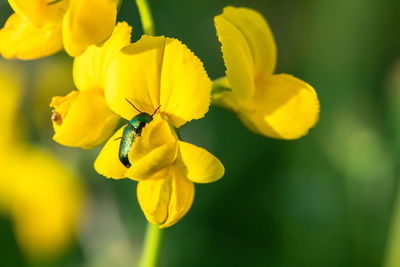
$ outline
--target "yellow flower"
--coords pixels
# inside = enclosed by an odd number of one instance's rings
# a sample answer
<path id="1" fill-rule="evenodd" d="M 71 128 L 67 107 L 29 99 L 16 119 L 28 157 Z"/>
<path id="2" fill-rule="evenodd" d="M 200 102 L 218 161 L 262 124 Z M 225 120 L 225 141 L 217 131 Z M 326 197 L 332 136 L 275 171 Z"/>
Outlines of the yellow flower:
<path id="1" fill-rule="evenodd" d="M 51 257 L 57 257 L 66 250 L 73 240 L 77 224 L 77 219 L 81 209 L 83 193 L 81 183 L 70 173 L 51 155 L 46 152 L 25 144 L 23 137 L 17 134 L 23 132 L 23 124 L 17 114 L 21 85 L 21 72 L 16 68 L 0 64 L 0 80 L 2 85 L 0 89 L 0 99 L 7 99 L 0 107 L 0 126 L 2 130 L 0 134 L 0 162 L 1 166 L 0 179 L 0 211 L 11 217 L 18 243 L 23 251 L 30 257 L 48 260 Z"/>
<path id="2" fill-rule="evenodd" d="M 224 173 L 224 167 L 217 158 L 205 150 L 194 145 L 178 140 L 174 131 L 162 115 L 157 115 L 144 129 L 141 137 L 137 137 L 129 154 L 130 162 L 133 162 L 132 166 L 128 169 L 123 166 L 118 158 L 119 142 L 114 140 L 122 134 L 122 128 L 108 141 L 96 160 L 95 165 L 96 171 L 108 177 L 117 178 L 127 177 L 138 181 L 137 196 L 141 207 L 148 221 L 155 224 L 161 224 L 161 228 L 169 227 L 177 222 L 187 213 L 191 206 L 194 198 L 194 183 L 209 183 L 220 179 Z"/>
<path id="3" fill-rule="evenodd" d="M 233 110 L 247 127 L 255 132 L 274 138 L 285 139 L 295 139 L 307 134 L 308 130 L 315 125 L 318 120 L 319 110 L 319 101 L 313 88 L 303 81 L 288 74 L 273 74 L 276 63 L 276 46 L 273 36 L 265 19 L 256 11 L 246 8 L 225 7 L 221 15 L 216 16 L 214 20 L 219 40 L 222 45 L 222 52 L 226 67 L 226 77 L 216 82 L 213 103 Z"/>
<path id="4" fill-rule="evenodd" d="M 190 208 L 194 197 L 194 183 L 207 183 L 215 181 L 222 177 L 224 173 L 224 168 L 220 161 L 210 153 L 203 149 L 179 140 L 173 128 L 179 127 L 188 121 L 201 118 L 208 110 L 210 102 L 211 81 L 207 75 L 200 60 L 184 45 L 177 40 L 171 38 L 143 36 L 139 41 L 121 50 L 108 68 L 105 96 L 112 110 L 124 118 L 130 120 L 139 113 L 125 99 L 131 100 L 137 108 L 151 115 L 159 107 L 152 121 L 146 125 L 140 137 L 136 137 L 128 156 L 132 166 L 128 169 L 119 161 L 118 152 L 121 141 L 114 140 L 122 136 L 122 128 L 115 133 L 106 144 L 95 162 L 95 169 L 104 176 L 118 179 L 126 177 L 139 181 L 137 192 L 140 205 L 148 221 L 166 227 L 173 225 L 185 215 Z"/>
<path id="5" fill-rule="evenodd" d="M 120 0 L 62 0 L 58 1 L 50 0 L 9 0 L 10 5 L 14 9 L 15 13 L 10 16 L 4 27 L 0 32 L 0 53 L 6 58 L 35 59 L 53 54 L 60 50 L 64 47 L 68 54 L 72 56 L 77 56 L 83 53 L 89 45 L 99 44 L 107 39 L 113 30 L 116 21 L 117 9 Z"/>
<path id="6" fill-rule="evenodd" d="M 25 253 L 33 258 L 47 259 L 50 257 L 57 257 L 67 249 L 75 239 L 75 235 L 78 219 L 82 206 L 82 184 L 56 160 L 55 161 L 54 156 L 44 151 L 39 150 L 33 147 L 29 148 L 25 147 L 17 148 L 15 142 L 13 148 L 17 151 L 12 157 L 8 152 L 7 158 L 3 163 L 7 164 L 5 172 L 3 167 L 3 174 L 5 179 L 12 180 L 12 202 L 10 208 L 10 212 L 18 242 Z"/>
<path id="7" fill-rule="evenodd" d="M 75 58 L 73 69 L 73 76 L 76 86 L 79 91 L 73 91 L 66 96 L 62 97 L 58 96 L 53 98 L 50 105 L 53 109 L 53 125 L 55 132 L 53 139 L 59 143 L 68 146 L 87 148 L 92 148 L 104 142 L 113 132 L 119 121 L 119 116 L 110 109 L 104 97 L 104 93 L 106 73 L 110 63 L 119 50 L 130 43 L 131 27 L 124 22 L 116 25 L 111 37 L 100 47 L 92 46 L 88 48 L 84 54 Z"/>

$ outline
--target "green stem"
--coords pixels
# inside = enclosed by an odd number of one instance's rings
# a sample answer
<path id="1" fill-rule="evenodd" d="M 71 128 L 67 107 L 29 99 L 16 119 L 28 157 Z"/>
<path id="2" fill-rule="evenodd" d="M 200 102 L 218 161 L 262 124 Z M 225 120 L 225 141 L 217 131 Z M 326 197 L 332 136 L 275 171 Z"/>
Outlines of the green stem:
<path id="1" fill-rule="evenodd" d="M 225 94 L 228 92 L 232 92 L 232 90 L 229 86 L 225 77 L 223 77 L 213 80 L 211 95 L 211 105 L 227 109 L 228 111 L 232 111 L 233 110 L 231 106 L 226 104 L 230 102 L 233 102 L 226 99 L 229 95 Z"/>
<path id="2" fill-rule="evenodd" d="M 162 230 L 156 225 L 148 223 L 145 237 L 144 246 L 140 262 L 138 267 L 153 267 L 157 266 L 159 255 L 162 239 Z M 150 35 L 155 35 L 155 28 L 150 7 L 147 0 L 136 0 L 136 2 L 139 12 L 141 20 L 144 33 Z"/>
<path id="3" fill-rule="evenodd" d="M 155 35 L 155 28 L 151 11 L 150 7 L 147 0 L 136 0 L 136 2 L 139 12 L 141 20 L 144 33 L 150 35 Z"/>
<path id="4" fill-rule="evenodd" d="M 388 240 L 387 245 L 384 266 L 387 267 L 393 267 L 400 266 L 400 259 L 399 255 L 400 247 L 400 188 L 398 189 L 396 198 L 393 210 L 393 216 L 392 214 L 391 224 L 388 236 Z"/>
<path id="5" fill-rule="evenodd" d="M 148 223 L 145 237 L 144 246 L 140 263 L 139 262 L 139 267 L 156 267 L 158 263 L 160 249 L 162 240 L 162 236 L 163 230 L 159 228 L 159 226 L 154 224 Z"/>
<path id="6" fill-rule="evenodd" d="M 212 90 L 211 92 L 212 96 L 217 95 L 222 92 L 229 91 L 231 91 L 232 90 L 227 83 L 225 79 L 225 77 L 223 77 L 213 80 L 212 86 Z"/>

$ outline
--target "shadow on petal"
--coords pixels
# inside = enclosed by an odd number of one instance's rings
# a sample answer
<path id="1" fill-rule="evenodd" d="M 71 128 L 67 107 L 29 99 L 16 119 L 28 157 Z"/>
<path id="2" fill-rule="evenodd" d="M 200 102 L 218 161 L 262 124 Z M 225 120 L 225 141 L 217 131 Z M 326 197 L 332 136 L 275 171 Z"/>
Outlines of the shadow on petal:
<path id="1" fill-rule="evenodd" d="M 170 171 L 168 171 L 169 174 L 163 179 L 151 179 L 139 182 L 137 188 L 137 194 L 138 200 L 142 210 L 145 215 L 146 219 L 150 222 L 154 224 L 160 224 L 164 222 L 168 216 L 168 208 L 170 201 L 172 186 L 172 176 Z M 156 177 L 159 174 L 155 174 Z"/>
<path id="2" fill-rule="evenodd" d="M 122 136 L 123 126 L 109 139 L 101 151 L 96 160 L 94 164 L 95 170 L 100 174 L 108 178 L 120 179 L 126 177 L 125 173 L 127 169 L 124 166 L 120 161 L 118 156 L 119 154 L 120 140 L 115 140 Z"/>
<path id="3" fill-rule="evenodd" d="M 160 228 L 165 228 L 171 226 L 176 223 L 184 216 L 185 216 L 191 207 L 192 203 L 193 203 L 195 191 L 193 182 L 189 181 L 180 170 L 179 168 L 173 167 L 171 169 L 171 193 L 168 205 L 168 213 L 167 218 Z"/>

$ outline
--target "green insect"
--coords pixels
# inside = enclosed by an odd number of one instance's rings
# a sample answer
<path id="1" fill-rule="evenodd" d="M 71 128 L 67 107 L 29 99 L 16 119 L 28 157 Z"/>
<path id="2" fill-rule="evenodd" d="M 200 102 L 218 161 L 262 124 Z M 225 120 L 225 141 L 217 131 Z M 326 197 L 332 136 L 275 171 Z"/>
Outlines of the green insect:
<path id="1" fill-rule="evenodd" d="M 142 130 L 146 125 L 153 120 L 154 115 L 160 107 L 160 106 L 154 111 L 152 115 L 148 114 L 149 113 L 142 112 L 138 109 L 127 99 L 125 100 L 134 107 L 139 113 L 139 114 L 132 118 L 130 122 L 124 127 L 123 132 L 123 136 L 114 140 L 122 139 L 120 144 L 119 153 L 119 158 L 122 164 L 127 168 L 131 167 L 131 164 L 129 160 L 128 155 L 131 149 L 136 136 L 141 136 Z"/>

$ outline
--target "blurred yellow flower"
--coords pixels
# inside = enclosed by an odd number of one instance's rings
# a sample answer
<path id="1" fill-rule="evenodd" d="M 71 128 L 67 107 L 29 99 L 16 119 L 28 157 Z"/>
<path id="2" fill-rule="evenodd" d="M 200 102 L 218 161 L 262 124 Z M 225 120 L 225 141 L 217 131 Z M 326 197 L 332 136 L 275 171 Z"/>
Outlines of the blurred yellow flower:
<path id="1" fill-rule="evenodd" d="M 117 9 L 120 0 L 63 0 L 59 1 L 49 0 L 8 0 L 15 13 L 10 16 L 4 27 L 0 32 L 0 53 L 6 58 L 35 59 L 53 54 L 64 48 L 68 54 L 75 57 L 83 53 L 89 45 L 99 44 L 107 39 L 113 30 L 116 21 Z"/>
<path id="2" fill-rule="evenodd" d="M 274 138 L 285 139 L 295 139 L 307 134 L 308 130 L 316 124 L 319 114 L 319 101 L 313 88 L 303 81 L 288 74 L 273 74 L 276 63 L 276 45 L 270 29 L 264 18 L 256 11 L 246 8 L 225 7 L 221 15 L 216 16 L 214 20 L 226 67 L 226 76 L 214 84 L 213 103 L 233 110 L 247 127 L 255 132 Z"/>
<path id="3" fill-rule="evenodd" d="M 5 170 L 3 179 L 9 179 L 8 183 L 12 182 L 12 197 L 10 211 L 16 235 L 20 245 L 24 252 L 33 258 L 45 259 L 51 257 L 56 257 L 65 251 L 75 239 L 75 235 L 78 219 L 82 205 L 82 186 L 78 180 L 70 173 L 50 154 L 32 147 L 21 147 L 11 156 L 7 152 L 7 159 L 3 162 L 7 167 L 1 169 Z M 15 149 L 15 143 L 13 149 Z"/>
<path id="4" fill-rule="evenodd" d="M 22 87 L 20 72 L 16 68 L 0 65 L 0 80 L 2 85 L 0 89 L 0 99 L 7 99 L 4 104 L 0 106 L 0 125 L 3 130 L 0 133 L 1 148 L 0 153 L 1 170 L 0 177 L 0 211 L 11 217 L 18 242 L 22 249 L 29 257 L 39 259 L 47 259 L 58 256 L 65 251 L 74 239 L 79 214 L 82 207 L 82 184 L 70 173 L 51 155 L 44 151 L 30 146 L 23 141 L 23 137 L 12 133 L 24 132 L 23 125 L 17 115 L 17 108 Z M 6 130 L 10 130 L 9 134 Z"/>
<path id="5" fill-rule="evenodd" d="M 73 76 L 76 86 L 79 91 L 73 91 L 66 96 L 62 97 L 58 96 L 54 97 L 50 105 L 53 109 L 53 125 L 55 132 L 53 139 L 59 143 L 68 146 L 87 148 L 92 148 L 104 142 L 112 134 L 120 119 L 109 107 L 104 97 L 104 93 L 106 73 L 111 61 L 115 56 L 119 50 L 130 43 L 131 27 L 124 22 L 117 24 L 110 38 L 104 43 L 102 47 L 90 46 L 84 54 L 75 58 L 73 69 Z"/>

